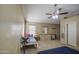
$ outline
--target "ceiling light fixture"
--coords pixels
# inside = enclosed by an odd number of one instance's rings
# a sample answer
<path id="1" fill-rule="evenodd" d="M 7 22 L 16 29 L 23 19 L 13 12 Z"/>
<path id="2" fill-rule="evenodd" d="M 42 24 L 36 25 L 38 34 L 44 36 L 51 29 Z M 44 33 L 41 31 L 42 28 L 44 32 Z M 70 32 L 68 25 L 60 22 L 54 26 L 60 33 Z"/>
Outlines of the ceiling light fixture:
<path id="1" fill-rule="evenodd" d="M 53 19 L 58 19 L 58 15 L 54 15 L 56 16 L 52 16 Z"/>

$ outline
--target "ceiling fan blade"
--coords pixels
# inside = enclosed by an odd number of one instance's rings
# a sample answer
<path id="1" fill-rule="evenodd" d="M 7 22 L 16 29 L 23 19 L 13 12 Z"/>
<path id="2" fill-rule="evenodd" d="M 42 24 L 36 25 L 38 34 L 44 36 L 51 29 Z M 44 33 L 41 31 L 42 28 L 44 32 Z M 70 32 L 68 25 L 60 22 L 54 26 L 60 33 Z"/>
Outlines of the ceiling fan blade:
<path id="1" fill-rule="evenodd" d="M 59 15 L 69 14 L 67 13 L 69 12 L 62 12 L 64 13 L 59 13 Z"/>
<path id="2" fill-rule="evenodd" d="M 46 15 L 53 15 L 50 13 L 46 13 Z"/>
<path id="3" fill-rule="evenodd" d="M 49 17 L 47 18 L 49 19 L 53 17 L 51 16 Z"/>

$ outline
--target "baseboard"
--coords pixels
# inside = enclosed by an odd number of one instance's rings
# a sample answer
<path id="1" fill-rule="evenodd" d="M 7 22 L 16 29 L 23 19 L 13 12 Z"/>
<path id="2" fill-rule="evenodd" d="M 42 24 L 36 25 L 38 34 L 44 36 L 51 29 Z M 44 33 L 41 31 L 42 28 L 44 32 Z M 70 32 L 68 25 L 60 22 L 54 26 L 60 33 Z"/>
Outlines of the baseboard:
<path id="1" fill-rule="evenodd" d="M 0 51 L 0 54 L 8 54 L 10 52 L 6 51 Z"/>

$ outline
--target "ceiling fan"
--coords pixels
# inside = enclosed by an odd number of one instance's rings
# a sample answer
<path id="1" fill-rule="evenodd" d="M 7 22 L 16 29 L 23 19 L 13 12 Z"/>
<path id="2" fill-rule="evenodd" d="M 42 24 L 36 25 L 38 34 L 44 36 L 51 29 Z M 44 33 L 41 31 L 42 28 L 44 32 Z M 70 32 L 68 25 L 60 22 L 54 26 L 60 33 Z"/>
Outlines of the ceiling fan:
<path id="1" fill-rule="evenodd" d="M 60 12 L 62 9 L 63 8 L 58 8 L 57 10 L 57 4 L 53 5 L 55 6 L 55 10 L 54 13 L 46 13 L 46 15 L 51 15 L 47 18 L 50 19 L 50 18 L 54 19 L 58 19 L 58 16 L 61 15 L 69 14 L 69 12 L 64 12 L 60 13 Z"/>

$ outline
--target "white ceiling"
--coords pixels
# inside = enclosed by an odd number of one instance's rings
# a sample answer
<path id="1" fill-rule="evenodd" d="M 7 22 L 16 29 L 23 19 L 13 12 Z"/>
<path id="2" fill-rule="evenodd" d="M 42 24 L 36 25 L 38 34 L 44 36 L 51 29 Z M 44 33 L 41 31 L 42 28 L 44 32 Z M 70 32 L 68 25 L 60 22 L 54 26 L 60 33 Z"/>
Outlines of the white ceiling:
<path id="1" fill-rule="evenodd" d="M 60 19 L 64 18 L 62 17 L 64 16 L 59 16 L 60 18 L 55 20 L 49 19 L 47 18 L 50 16 L 44 14 L 47 13 L 53 13 L 55 10 L 55 8 L 53 4 L 27 4 L 23 5 L 23 10 L 26 20 L 30 22 L 37 22 L 46 23 L 50 23 L 59 24 Z M 59 4 L 58 3 L 57 8 L 62 8 L 62 9 L 61 13 L 62 12 L 66 11 L 70 13 L 67 15 L 63 15 L 65 16 L 69 16 L 73 15 L 77 13 L 79 13 L 79 4 Z"/>

